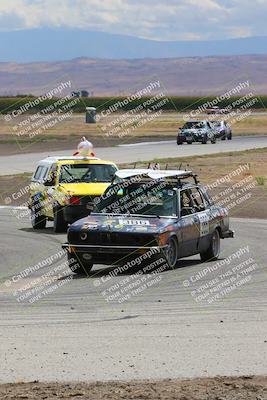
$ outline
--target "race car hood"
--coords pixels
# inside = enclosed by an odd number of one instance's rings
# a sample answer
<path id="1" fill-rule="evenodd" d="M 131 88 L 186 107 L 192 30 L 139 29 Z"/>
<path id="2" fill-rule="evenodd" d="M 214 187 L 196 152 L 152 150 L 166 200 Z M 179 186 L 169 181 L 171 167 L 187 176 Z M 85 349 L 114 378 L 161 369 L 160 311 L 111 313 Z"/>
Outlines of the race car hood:
<path id="1" fill-rule="evenodd" d="M 99 196 L 103 194 L 103 193 L 110 184 L 111 183 L 66 183 L 62 184 L 58 184 L 60 185 L 58 186 L 59 190 L 70 195 L 83 196 Z"/>
<path id="2" fill-rule="evenodd" d="M 183 134 L 184 133 L 191 134 L 195 134 L 204 132 L 204 128 L 201 128 L 197 129 L 182 129 Z"/>
<path id="3" fill-rule="evenodd" d="M 173 224 L 175 220 L 173 218 L 140 216 L 115 215 L 105 214 L 92 213 L 92 214 L 84 218 L 77 221 L 70 226 L 69 230 L 88 230 L 105 231 L 120 232 L 153 233 L 161 233 L 167 230 Z"/>

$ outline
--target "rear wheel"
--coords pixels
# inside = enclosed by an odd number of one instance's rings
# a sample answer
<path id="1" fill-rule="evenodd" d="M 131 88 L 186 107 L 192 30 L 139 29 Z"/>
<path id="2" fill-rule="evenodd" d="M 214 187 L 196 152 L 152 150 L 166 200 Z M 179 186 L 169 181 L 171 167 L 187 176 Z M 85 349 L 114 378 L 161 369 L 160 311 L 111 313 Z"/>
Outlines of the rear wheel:
<path id="1" fill-rule="evenodd" d="M 186 141 L 188 142 L 186 143 L 191 145 L 192 143 L 192 141 Z"/>
<path id="2" fill-rule="evenodd" d="M 63 208 L 59 206 L 58 206 L 54 208 L 54 230 L 55 233 L 62 233 L 67 231 L 68 225 L 64 218 L 63 212 Z"/>
<path id="3" fill-rule="evenodd" d="M 227 137 L 228 140 L 232 140 L 232 132 L 230 132 Z"/>
<path id="4" fill-rule="evenodd" d="M 31 222 L 33 229 L 44 229 L 46 226 L 46 217 L 42 215 L 41 205 L 39 201 L 34 201 L 31 207 Z"/>
<path id="5" fill-rule="evenodd" d="M 219 231 L 216 229 L 213 234 L 211 238 L 211 241 L 208 249 L 204 252 L 200 253 L 201 261 L 205 262 L 206 261 L 213 261 L 218 259 L 220 252 L 220 238 Z"/>
<path id="6" fill-rule="evenodd" d="M 93 266 L 93 263 L 88 261 L 83 260 L 82 255 L 83 254 L 80 254 L 68 253 L 68 261 L 69 267 L 71 271 L 78 275 L 88 275 Z"/>

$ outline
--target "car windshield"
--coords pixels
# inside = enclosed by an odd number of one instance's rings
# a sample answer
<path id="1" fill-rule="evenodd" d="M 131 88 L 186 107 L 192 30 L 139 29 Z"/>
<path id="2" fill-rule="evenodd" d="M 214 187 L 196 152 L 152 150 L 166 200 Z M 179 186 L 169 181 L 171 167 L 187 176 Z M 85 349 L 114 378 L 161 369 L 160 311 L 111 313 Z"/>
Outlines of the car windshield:
<path id="1" fill-rule="evenodd" d="M 183 129 L 195 129 L 204 128 L 205 126 L 204 122 L 200 121 L 194 121 L 192 122 L 186 122 L 183 127 Z"/>
<path id="2" fill-rule="evenodd" d="M 220 127 L 221 126 L 221 122 L 219 121 L 211 121 L 212 125 L 216 127 Z"/>
<path id="3" fill-rule="evenodd" d="M 175 188 L 166 182 L 161 180 L 162 181 L 151 181 L 147 183 L 132 184 L 128 187 L 124 187 L 122 183 L 110 186 L 101 198 L 94 211 L 100 213 L 125 214 L 129 214 L 165 216 L 176 216 L 177 214 L 176 210 L 177 204 L 176 200 L 177 198 Z"/>
<path id="4" fill-rule="evenodd" d="M 60 167 L 60 171 L 59 182 L 62 183 L 83 183 L 104 182 L 110 182 L 115 174 L 116 169 L 114 165 L 108 164 L 65 164 Z"/>

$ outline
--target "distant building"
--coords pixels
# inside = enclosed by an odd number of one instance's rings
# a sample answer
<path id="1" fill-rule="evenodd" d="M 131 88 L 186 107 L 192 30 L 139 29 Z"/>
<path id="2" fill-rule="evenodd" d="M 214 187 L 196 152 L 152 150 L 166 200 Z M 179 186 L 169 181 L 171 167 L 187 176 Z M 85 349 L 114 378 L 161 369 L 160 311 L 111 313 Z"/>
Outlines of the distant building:
<path id="1" fill-rule="evenodd" d="M 86 90 L 81 90 L 80 93 L 81 93 L 81 97 L 88 97 L 89 96 L 89 92 Z"/>
<path id="2" fill-rule="evenodd" d="M 80 91 L 73 91 L 71 94 L 72 97 L 89 97 L 89 92 L 86 90 L 82 90 Z"/>

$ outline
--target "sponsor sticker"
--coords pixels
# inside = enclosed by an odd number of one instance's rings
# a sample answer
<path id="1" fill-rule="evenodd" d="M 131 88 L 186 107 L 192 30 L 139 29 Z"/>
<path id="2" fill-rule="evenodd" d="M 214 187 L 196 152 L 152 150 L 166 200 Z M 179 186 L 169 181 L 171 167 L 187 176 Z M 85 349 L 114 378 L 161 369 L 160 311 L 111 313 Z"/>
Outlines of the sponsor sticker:
<path id="1" fill-rule="evenodd" d="M 128 220 L 120 219 L 119 222 L 119 224 L 124 225 L 141 226 L 149 226 L 150 224 L 149 220 Z"/>
<path id="2" fill-rule="evenodd" d="M 136 230 L 142 232 L 146 232 L 148 230 L 147 226 L 136 226 Z"/>
<path id="3" fill-rule="evenodd" d="M 84 225 L 83 223 L 82 229 L 87 230 L 92 230 L 97 229 L 98 225 L 96 222 L 96 224 L 94 223 L 85 223 Z"/>
<path id="4" fill-rule="evenodd" d="M 197 216 L 199 217 L 200 225 L 200 237 L 204 236 L 209 234 L 209 218 L 207 214 L 205 213 L 201 213 Z"/>

